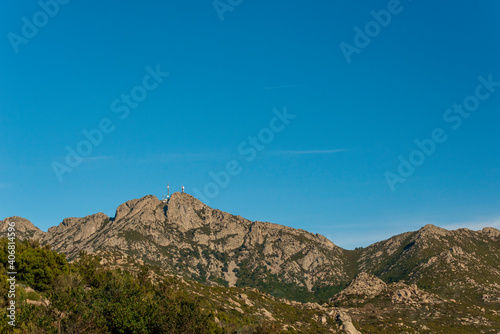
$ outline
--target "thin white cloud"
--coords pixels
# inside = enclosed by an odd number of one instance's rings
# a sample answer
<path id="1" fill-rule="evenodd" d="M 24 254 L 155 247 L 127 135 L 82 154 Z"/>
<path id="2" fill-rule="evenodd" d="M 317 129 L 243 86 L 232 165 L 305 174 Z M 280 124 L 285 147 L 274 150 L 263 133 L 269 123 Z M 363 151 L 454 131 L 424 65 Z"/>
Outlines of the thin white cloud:
<path id="1" fill-rule="evenodd" d="M 142 158 L 134 160 L 141 163 L 170 162 L 184 162 L 207 161 L 220 160 L 226 158 L 228 158 L 228 154 L 222 153 L 214 153 L 209 152 L 205 153 L 163 153 L 151 155 Z"/>
<path id="2" fill-rule="evenodd" d="M 270 154 L 275 155 L 287 155 L 291 156 L 308 155 L 318 155 L 333 154 L 347 151 L 347 149 L 332 149 L 330 150 L 284 150 L 280 151 L 270 152 Z"/>
<path id="3" fill-rule="evenodd" d="M 220 152 L 185 153 L 163 153 L 150 155 L 140 158 L 134 159 L 134 162 L 143 163 L 154 163 L 189 162 L 212 161 L 228 159 L 236 159 L 240 156 L 235 152 L 233 153 L 222 151 Z M 348 151 L 347 149 L 331 149 L 329 150 L 287 150 L 264 152 L 260 153 L 269 156 L 293 156 L 316 155 L 322 155 L 333 154 Z M 131 160 L 129 158 L 125 160 Z"/>
<path id="4" fill-rule="evenodd" d="M 264 89 L 269 90 L 274 89 L 291 88 L 300 87 L 309 86 L 306 84 L 300 84 L 296 85 L 288 85 L 276 86 L 272 86 L 264 87 Z"/>
<path id="5" fill-rule="evenodd" d="M 115 157 L 109 156 L 89 156 L 87 157 L 82 157 L 82 160 L 85 161 L 89 161 L 106 160 L 112 159 Z"/>

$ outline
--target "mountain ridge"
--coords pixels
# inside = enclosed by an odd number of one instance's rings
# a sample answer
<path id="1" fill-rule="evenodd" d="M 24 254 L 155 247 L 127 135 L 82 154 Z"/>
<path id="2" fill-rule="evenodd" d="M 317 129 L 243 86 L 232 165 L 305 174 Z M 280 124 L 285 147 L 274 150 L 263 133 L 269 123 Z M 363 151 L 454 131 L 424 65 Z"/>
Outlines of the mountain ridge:
<path id="1" fill-rule="evenodd" d="M 145 199 L 153 199 L 160 204 L 164 202 L 153 195 L 146 195 L 141 198 L 129 200 L 119 205 L 116 210 L 114 218 L 102 212 L 99 212 L 82 217 L 70 217 L 64 218 L 62 222 L 58 225 L 50 226 L 46 232 L 40 229 L 29 220 L 23 217 L 17 216 L 6 217 L 0 221 L 2 224 L 7 221 L 12 221 L 21 222 L 22 228 L 17 230 L 23 236 L 24 232 L 29 230 L 31 235 L 41 236 L 46 234 L 50 231 L 62 226 L 68 226 L 79 222 L 89 217 L 98 216 L 114 221 L 123 218 L 125 208 L 130 208 L 130 211 L 137 211 L 134 204 L 142 202 Z M 471 230 L 467 228 L 459 228 L 451 230 L 431 224 L 426 224 L 418 230 L 414 231 L 403 232 L 395 235 L 384 240 L 377 241 L 367 246 L 358 248 L 367 248 L 379 243 L 387 241 L 390 239 L 406 235 L 410 233 L 419 232 L 426 234 L 431 234 L 435 233 L 439 234 L 456 231 L 463 230 L 478 232 L 488 233 L 494 236 L 500 236 L 500 230 L 491 226 L 486 226 L 478 230 Z M 288 228 L 313 234 L 330 242 L 336 246 L 346 250 L 351 250 L 337 245 L 331 240 L 322 234 L 310 232 L 300 228 L 294 228 L 284 225 L 270 222 L 258 221 L 253 221 L 256 222 L 270 224 L 285 228 Z M 206 207 L 201 201 L 186 193 L 181 194 L 186 195 Z M 172 194 L 172 198 L 181 193 L 177 192 Z M 0 232 L 7 229 L 3 227 L 0 227 Z M 237 214 L 236 217 L 247 220 Z M 213 209 L 221 212 L 228 213 L 222 210 Z"/>
<path id="2" fill-rule="evenodd" d="M 346 287 L 360 272 L 374 275 L 387 283 L 405 281 L 451 298 L 457 294 L 453 288 L 446 288 L 443 279 L 434 273 L 442 271 L 443 277 L 462 275 L 451 281 L 470 290 L 469 300 L 487 299 L 494 300 L 500 295 L 500 288 L 490 282 L 500 281 L 499 249 L 500 231 L 492 227 L 486 227 L 479 231 L 472 231 L 468 229 L 448 230 L 428 224 L 417 231 L 403 233 L 356 250 L 344 250 L 322 235 L 267 222 L 253 221 L 219 210 L 211 208 L 192 196 L 184 193 L 174 193 L 166 203 L 150 194 L 118 205 L 114 218 L 101 212 L 80 218 L 71 217 L 43 232 L 26 219 L 19 217 L 8 217 L 2 221 L 0 232 L 6 229 L 5 221 L 16 220 L 19 238 L 39 239 L 40 243 L 65 254 L 71 260 L 76 259 L 81 251 L 108 254 L 114 258 L 128 256 L 173 273 L 211 285 L 254 287 L 278 297 L 302 301 L 326 300 Z M 464 262 L 476 271 L 465 270 Z"/>

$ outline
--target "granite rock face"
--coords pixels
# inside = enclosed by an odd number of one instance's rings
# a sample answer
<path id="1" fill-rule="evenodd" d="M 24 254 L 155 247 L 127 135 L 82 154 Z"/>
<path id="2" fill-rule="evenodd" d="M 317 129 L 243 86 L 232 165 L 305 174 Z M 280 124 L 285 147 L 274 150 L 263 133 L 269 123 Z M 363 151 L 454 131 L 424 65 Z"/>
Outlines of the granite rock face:
<path id="1" fill-rule="evenodd" d="M 8 223 L 15 222 L 15 230 L 16 238 L 21 240 L 28 239 L 41 239 L 46 234 L 37 227 L 32 224 L 32 222 L 27 219 L 16 216 L 8 217 L 0 221 L 0 236 L 7 236 L 9 224 Z"/>
<path id="2" fill-rule="evenodd" d="M 347 272 L 348 266 L 345 251 L 334 244 L 323 236 L 275 224 L 251 221 L 207 206 L 190 195 L 183 193 L 173 193 L 168 202 L 164 202 L 151 195 L 123 203 L 117 208 L 115 218 L 110 218 L 102 212 L 81 218 L 66 218 L 56 227 L 51 227 L 46 234 L 31 226 L 26 237 L 39 239 L 42 244 L 50 244 L 53 250 L 65 253 L 70 260 L 75 259 L 82 250 L 92 253 L 99 251 L 120 253 L 140 259 L 146 263 L 161 267 L 177 274 L 204 281 L 211 284 L 221 284 L 231 286 L 238 285 L 240 273 L 257 271 L 262 279 L 272 277 L 276 280 L 292 284 L 310 291 L 315 287 L 338 284 L 351 278 L 351 274 Z"/>
<path id="3" fill-rule="evenodd" d="M 29 221 L 20 217 L 6 218 L 0 226 L 0 231 L 6 232 L 8 220 L 15 220 L 18 239 L 37 239 L 43 244 L 50 244 L 53 250 L 65 253 L 69 260 L 75 259 L 81 251 L 103 254 L 112 258 L 133 258 L 143 263 L 157 266 L 168 272 L 212 285 L 257 287 L 263 291 L 292 299 L 301 300 L 293 292 L 315 293 L 319 291 L 322 299 L 329 298 L 338 303 L 349 300 L 366 300 L 385 294 L 392 302 L 405 303 L 435 301 L 432 293 L 448 299 L 481 300 L 496 303 L 500 298 L 500 230 L 490 227 L 477 231 L 462 229 L 451 231 L 431 225 L 426 225 L 418 231 L 404 233 L 355 251 L 342 249 L 323 236 L 302 230 L 265 222 L 253 221 L 212 208 L 186 193 L 174 193 L 168 201 L 161 201 L 151 195 L 128 201 L 118 206 L 114 219 L 101 212 L 81 218 L 66 218 L 58 225 L 43 233 Z M 340 288 L 348 286 L 339 294 Z M 395 286 L 399 282 L 405 286 Z"/>
<path id="4" fill-rule="evenodd" d="M 330 302 L 335 302 L 345 300 L 353 300 L 359 298 L 363 301 L 367 298 L 372 298 L 377 296 L 387 289 L 387 284 L 380 279 L 373 275 L 362 272 L 343 290 L 332 298 Z"/>

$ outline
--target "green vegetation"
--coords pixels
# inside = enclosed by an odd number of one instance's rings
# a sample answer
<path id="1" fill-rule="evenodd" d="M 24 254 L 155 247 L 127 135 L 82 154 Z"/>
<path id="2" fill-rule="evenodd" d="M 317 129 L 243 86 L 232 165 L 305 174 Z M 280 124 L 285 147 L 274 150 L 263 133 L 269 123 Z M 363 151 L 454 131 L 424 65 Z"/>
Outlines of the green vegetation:
<path id="1" fill-rule="evenodd" d="M 68 264 L 64 256 L 52 251 L 47 247 L 42 248 L 36 242 L 24 241 L 17 244 L 18 290 L 16 321 L 15 333 L 223 333 L 222 329 L 214 323 L 214 315 L 201 309 L 199 299 L 192 297 L 184 290 L 175 290 L 167 279 L 154 285 L 148 277 L 149 269 L 144 266 L 136 276 L 121 270 L 112 270 L 101 265 L 98 258 L 82 253 L 74 264 Z M 2 262 L 0 266 L 1 283 L 0 288 L 0 318 L 6 319 L 7 288 L 6 282 L 7 239 L 0 239 L 0 258 Z M 0 332 L 7 333 L 13 329 L 3 320 L 0 324 Z M 28 286 L 36 290 L 26 293 L 24 286 Z M 38 305 L 28 304 L 26 300 L 39 301 Z"/>
<path id="2" fill-rule="evenodd" d="M 455 240 L 445 237 L 427 240 L 424 247 L 413 240 L 409 233 L 393 252 L 388 252 L 383 245 L 345 252 L 340 259 L 346 271 L 345 280 L 356 275 L 359 269 L 357 263 L 364 251 L 372 255 L 371 271 L 388 283 L 404 280 L 448 300 L 436 303 L 394 303 L 392 290 L 372 298 L 361 295 L 353 295 L 347 300 L 338 301 L 327 306 L 323 304 L 350 283 L 326 276 L 322 278 L 331 285 L 316 285 L 309 291 L 304 287 L 307 271 L 298 270 L 290 277 L 283 273 L 273 274 L 264 263 L 271 265 L 273 255 L 263 257 L 263 244 L 250 251 L 243 244 L 234 254 L 196 247 L 177 249 L 175 245 L 157 247 L 171 257 L 171 263 L 184 278 L 167 276 L 165 266 L 152 260 L 139 261 L 134 252 L 125 254 L 118 249 L 108 249 L 99 253 L 106 261 L 81 251 L 74 263 L 68 263 L 65 256 L 33 241 L 16 242 L 17 294 L 16 329 L 11 328 L 6 321 L 0 323 L 0 333 L 242 333 L 324 333 L 340 329 L 331 307 L 341 307 L 348 310 L 356 328 L 363 333 L 480 333 L 491 333 L 500 330 L 500 303 L 491 303 L 482 300 L 483 291 L 464 280 L 461 263 L 472 269 L 465 275 L 485 286 L 497 282 L 495 273 L 480 269 L 479 264 L 486 263 L 493 268 L 498 267 L 498 244 L 491 244 L 484 240 Z M 0 239 L 0 317 L 6 319 L 8 250 L 7 239 Z M 228 272 L 233 261 L 239 266 L 231 271 L 237 275 L 236 287 L 228 288 L 229 283 L 220 277 L 218 271 Z M 290 257 L 289 261 L 299 261 L 308 253 L 306 248 Z M 191 243 L 197 230 L 182 233 L 183 241 Z M 454 257 L 449 254 L 451 246 L 458 244 L 468 256 L 460 256 L 460 249 L 456 247 Z M 124 231 L 124 236 L 132 240 L 138 238 L 139 232 Z M 317 302 L 321 305 L 289 303 L 279 298 L 304 302 Z M 191 264 L 178 259 L 200 259 Z M 434 265 L 429 267 L 422 266 L 432 258 Z M 226 242 L 224 237 L 217 242 Z"/>
<path id="3" fill-rule="evenodd" d="M 12 328 L 6 321 L 0 322 L 0 333 L 173 333 L 219 334 L 226 333 L 282 333 L 281 328 L 274 322 L 263 321 L 260 317 L 243 317 L 236 311 L 229 312 L 222 306 L 214 307 L 207 297 L 215 293 L 227 293 L 225 288 L 217 287 L 210 288 L 194 282 L 187 284 L 176 278 L 163 277 L 152 279 L 154 267 L 142 266 L 134 273 L 121 269 L 113 269 L 100 263 L 100 258 L 82 252 L 74 263 L 68 263 L 64 255 L 53 251 L 48 247 L 41 247 L 36 241 L 16 242 L 16 265 L 18 269 L 16 301 L 16 327 Z M 6 319 L 7 293 L 7 239 L 0 239 L 0 318 Z M 214 316 L 218 313 L 219 325 Z"/>
<path id="4" fill-rule="evenodd" d="M 127 230 L 124 232 L 119 233 L 119 236 L 125 238 L 126 240 L 137 241 L 141 241 L 148 236 L 145 236 L 137 231 L 133 230 Z"/>
<path id="5" fill-rule="evenodd" d="M 284 278 L 271 273 L 265 266 L 259 266 L 255 268 L 250 267 L 248 261 L 244 261 L 239 264 L 240 268 L 239 271 L 236 267 L 233 271 L 237 274 L 238 280 L 236 286 L 241 287 L 251 287 L 256 288 L 275 297 L 302 302 L 317 302 L 324 303 L 336 293 L 340 291 L 348 285 L 345 283 L 334 286 L 329 286 L 313 287 L 312 291 L 308 291 L 307 288 L 291 283 L 283 283 Z"/>
<path id="6" fill-rule="evenodd" d="M 37 241 L 30 242 L 19 243 L 16 248 L 16 266 L 18 274 L 17 278 L 33 288 L 42 291 L 48 290 L 52 281 L 59 275 L 69 272 L 69 268 L 64 255 L 50 250 L 48 245 L 42 248 Z M 8 253 L 8 246 L 7 239 L 0 240 L 0 262 L 6 266 Z"/>

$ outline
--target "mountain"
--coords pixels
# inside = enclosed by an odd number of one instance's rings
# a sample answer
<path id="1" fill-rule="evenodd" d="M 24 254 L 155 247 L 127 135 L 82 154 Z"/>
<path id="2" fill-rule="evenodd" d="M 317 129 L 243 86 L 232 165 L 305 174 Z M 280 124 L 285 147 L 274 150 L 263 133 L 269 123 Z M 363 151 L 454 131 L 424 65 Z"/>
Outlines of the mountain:
<path id="1" fill-rule="evenodd" d="M 114 219 L 100 212 L 83 218 L 66 218 L 59 226 L 50 228 L 47 233 L 36 234 L 42 244 L 50 244 L 52 249 L 66 254 L 69 260 L 76 258 L 81 250 L 104 253 L 110 256 L 130 256 L 180 275 L 211 284 L 227 286 L 247 286 L 256 287 L 280 297 L 289 297 L 305 301 L 314 299 L 315 293 L 326 298 L 346 285 L 355 275 L 355 264 L 351 258 L 352 253 L 337 246 L 323 236 L 271 223 L 255 222 L 209 207 L 186 193 L 174 193 L 166 203 L 153 196 L 148 196 L 126 202 L 118 207 Z"/>
<path id="2" fill-rule="evenodd" d="M 480 231 L 473 231 L 466 228 L 450 231 L 431 225 L 426 225 L 418 231 L 401 234 L 384 241 L 376 243 L 363 250 L 357 262 L 359 269 L 375 275 L 388 282 L 396 282 L 404 280 L 427 290 L 452 299 L 461 299 L 474 302 L 490 300 L 500 302 L 500 231 L 493 228 L 485 228 Z"/>
<path id="3" fill-rule="evenodd" d="M 446 332 L 447 326 L 455 326 L 456 332 L 486 332 L 500 329 L 500 231 L 491 227 L 478 231 L 463 229 L 449 231 L 429 224 L 417 231 L 404 233 L 360 249 L 344 250 L 321 235 L 272 223 L 252 221 L 209 207 L 190 195 L 175 192 L 167 202 L 150 195 L 120 204 L 113 219 L 101 212 L 82 218 L 67 218 L 44 233 L 27 220 L 19 217 L 6 218 L 0 228 L 4 232 L 8 221 L 15 220 L 19 239 L 38 239 L 42 245 L 50 245 L 51 249 L 65 254 L 70 261 L 78 258 L 81 251 L 98 254 L 108 265 L 136 270 L 139 266 L 133 263 L 150 265 L 159 276 L 174 274 L 186 281 L 193 280 L 207 287 L 254 288 L 295 307 L 294 301 L 307 302 L 315 309 L 334 314 L 337 322 L 344 318 L 345 330 L 387 333 L 412 329 L 424 333 Z"/>
<path id="4" fill-rule="evenodd" d="M 45 233 L 28 220 L 24 218 L 16 216 L 8 217 L 3 220 L 0 220 L 0 232 L 2 236 L 7 236 L 9 226 L 8 223 L 14 222 L 15 224 L 14 226 L 15 230 L 16 238 L 20 240 L 31 239 L 42 239 Z"/>

